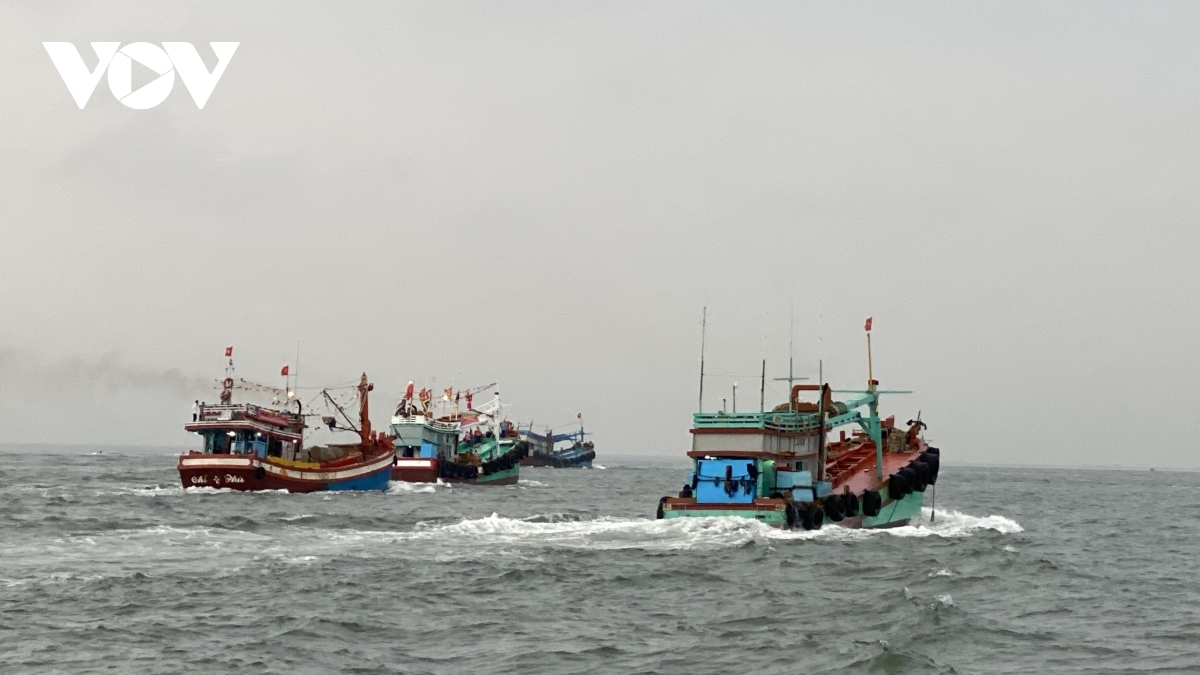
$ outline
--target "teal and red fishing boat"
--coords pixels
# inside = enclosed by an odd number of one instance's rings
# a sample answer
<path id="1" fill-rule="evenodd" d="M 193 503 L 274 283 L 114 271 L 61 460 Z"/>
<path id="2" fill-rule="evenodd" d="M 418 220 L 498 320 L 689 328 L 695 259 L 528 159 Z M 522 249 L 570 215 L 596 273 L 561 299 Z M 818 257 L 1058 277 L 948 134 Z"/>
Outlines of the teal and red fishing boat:
<path id="1" fill-rule="evenodd" d="M 528 444 L 521 440 L 514 425 L 501 418 L 501 406 L 498 392 L 489 402 L 475 407 L 472 397 L 495 384 L 462 392 L 447 389 L 439 403 L 435 405 L 430 391 L 424 388 L 414 397 L 414 383 L 410 382 L 404 397 L 399 403 L 390 427 L 395 455 L 391 480 L 409 482 L 426 482 L 465 483 L 481 485 L 510 485 L 518 483 L 521 460 L 528 454 Z M 461 410 L 459 403 L 465 393 L 466 411 Z"/>
<path id="2" fill-rule="evenodd" d="M 906 525 L 920 514 L 926 489 L 937 482 L 941 451 L 927 445 L 921 433 L 926 425 L 918 419 L 908 421 L 906 429 L 897 428 L 894 417 L 879 418 L 880 395 L 905 392 L 880 390 L 870 368 L 870 318 L 868 322 L 868 382 L 865 390 L 832 390 L 828 384 L 795 384 L 792 376 L 789 400 L 768 411 L 761 404 L 758 412 L 696 412 L 693 417 L 691 460 L 694 467 L 679 495 L 662 497 L 657 510 L 657 518 L 739 516 L 782 528 L 819 529 L 827 521 L 848 527 L 876 528 Z M 848 397 L 835 401 L 833 394 L 844 394 Z"/>

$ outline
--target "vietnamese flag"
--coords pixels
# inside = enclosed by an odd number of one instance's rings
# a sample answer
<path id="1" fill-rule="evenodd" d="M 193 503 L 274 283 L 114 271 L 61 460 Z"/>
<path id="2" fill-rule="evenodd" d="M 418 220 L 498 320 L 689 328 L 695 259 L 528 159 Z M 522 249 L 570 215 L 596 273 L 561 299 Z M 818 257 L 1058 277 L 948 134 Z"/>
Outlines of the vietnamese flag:
<path id="1" fill-rule="evenodd" d="M 280 375 L 285 377 L 288 376 L 289 372 L 289 367 L 288 365 L 284 365 L 280 371 Z"/>
<path id="2" fill-rule="evenodd" d="M 225 350 L 225 356 L 228 357 L 232 357 L 233 351 L 233 346 L 227 346 Z"/>
<path id="3" fill-rule="evenodd" d="M 869 332 L 872 328 L 872 317 L 868 317 L 865 322 L 864 330 Z"/>

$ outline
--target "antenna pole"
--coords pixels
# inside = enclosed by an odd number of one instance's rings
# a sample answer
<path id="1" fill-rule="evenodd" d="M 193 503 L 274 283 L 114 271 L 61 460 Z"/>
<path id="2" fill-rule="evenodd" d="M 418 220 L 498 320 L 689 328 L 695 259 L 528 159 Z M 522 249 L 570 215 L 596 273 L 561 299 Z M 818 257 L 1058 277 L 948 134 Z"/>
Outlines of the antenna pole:
<path id="1" fill-rule="evenodd" d="M 792 394 L 794 385 L 793 360 L 794 362 L 794 309 L 791 305 L 791 301 L 789 301 L 790 317 L 789 346 L 789 364 L 788 383 L 789 389 L 788 394 L 789 408 L 789 412 L 794 412 L 794 398 Z"/>
<path id="2" fill-rule="evenodd" d="M 762 361 L 762 371 L 760 389 L 760 414 L 765 412 L 765 357 Z"/>
<path id="3" fill-rule="evenodd" d="M 703 391 L 704 377 L 706 330 L 706 305 L 702 311 L 702 340 L 701 351 L 700 374 L 699 399 L 698 411 L 703 413 Z"/>
<path id="4" fill-rule="evenodd" d="M 868 359 L 868 391 L 874 391 L 874 385 L 873 372 L 871 348 L 871 335 L 869 331 L 867 333 Z"/>

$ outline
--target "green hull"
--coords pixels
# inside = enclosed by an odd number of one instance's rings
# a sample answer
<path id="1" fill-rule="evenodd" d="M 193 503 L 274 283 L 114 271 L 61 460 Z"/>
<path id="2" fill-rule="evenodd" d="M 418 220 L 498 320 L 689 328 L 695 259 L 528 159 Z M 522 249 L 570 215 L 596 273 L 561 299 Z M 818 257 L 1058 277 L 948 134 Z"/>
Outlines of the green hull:
<path id="1" fill-rule="evenodd" d="M 923 503 L 924 492 L 912 492 L 901 499 L 890 503 L 885 503 L 888 498 L 887 489 L 885 488 L 880 492 L 885 501 L 878 516 L 872 517 L 863 517 L 861 527 L 868 528 L 875 528 L 893 526 L 906 524 L 910 520 L 919 517 Z"/>
<path id="2" fill-rule="evenodd" d="M 486 475 L 481 475 L 474 479 L 474 484 L 514 484 L 518 482 L 520 466 L 518 465 L 511 468 L 499 471 Z"/>

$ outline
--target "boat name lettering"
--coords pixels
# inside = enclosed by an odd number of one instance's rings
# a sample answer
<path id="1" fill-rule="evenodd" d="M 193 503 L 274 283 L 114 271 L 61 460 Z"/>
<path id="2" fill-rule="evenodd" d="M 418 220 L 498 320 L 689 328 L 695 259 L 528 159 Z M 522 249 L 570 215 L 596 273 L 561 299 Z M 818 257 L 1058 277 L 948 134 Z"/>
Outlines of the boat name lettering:
<path id="1" fill-rule="evenodd" d="M 230 483 L 244 483 L 245 481 L 244 477 L 237 476 L 230 474 L 225 474 L 225 482 Z"/>

